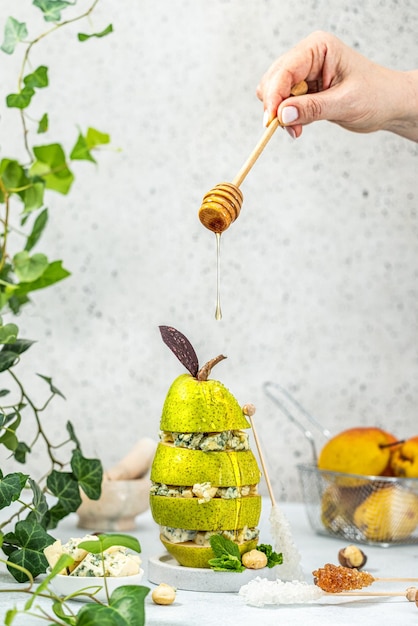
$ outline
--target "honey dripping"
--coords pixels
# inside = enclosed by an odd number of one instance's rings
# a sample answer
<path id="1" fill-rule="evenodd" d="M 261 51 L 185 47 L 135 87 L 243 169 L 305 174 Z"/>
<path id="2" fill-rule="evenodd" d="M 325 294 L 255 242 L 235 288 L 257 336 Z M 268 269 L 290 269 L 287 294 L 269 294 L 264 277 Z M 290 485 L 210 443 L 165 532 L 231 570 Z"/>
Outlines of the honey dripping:
<path id="1" fill-rule="evenodd" d="M 216 262 L 217 270 L 217 278 L 216 301 L 215 320 L 222 320 L 222 314 L 220 300 L 220 251 L 221 233 L 217 232 L 215 233 L 216 239 L 216 256 L 217 264 Z"/>

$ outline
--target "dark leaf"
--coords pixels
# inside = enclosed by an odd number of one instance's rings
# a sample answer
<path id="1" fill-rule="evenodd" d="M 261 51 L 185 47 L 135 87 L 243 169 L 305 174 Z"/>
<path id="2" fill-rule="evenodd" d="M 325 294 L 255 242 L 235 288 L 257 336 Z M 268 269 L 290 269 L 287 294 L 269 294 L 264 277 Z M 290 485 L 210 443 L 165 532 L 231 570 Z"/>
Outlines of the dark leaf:
<path id="1" fill-rule="evenodd" d="M 51 536 L 36 522 L 32 520 L 24 520 L 16 523 L 15 532 L 4 535 L 4 544 L 9 544 L 9 548 L 14 547 L 14 550 L 9 554 L 9 558 L 7 566 L 9 571 L 18 582 L 26 582 L 28 579 L 24 573 L 12 567 L 9 563 L 13 563 L 25 568 L 35 577 L 39 574 L 45 572 L 48 564 L 43 552 L 44 548 L 52 543 L 56 540 Z"/>
<path id="2" fill-rule="evenodd" d="M 29 476 L 19 472 L 12 473 L 0 478 L 0 509 L 4 508 L 19 498 L 21 493 L 24 488 Z"/>
<path id="3" fill-rule="evenodd" d="M 17 414 L 16 420 L 12 423 L 8 425 L 3 434 L 0 438 L 0 443 L 10 450 L 15 451 L 18 445 L 18 441 L 17 437 L 15 433 L 21 422 L 21 418 L 20 414 Z"/>
<path id="4" fill-rule="evenodd" d="M 145 608 L 144 604 L 145 598 L 150 591 L 147 587 L 140 585 L 124 585 L 114 590 L 110 598 L 109 606 L 94 604 L 87 604 L 82 607 L 77 616 L 77 626 L 111 626 L 143 626 L 145 623 Z"/>
<path id="5" fill-rule="evenodd" d="M 78 449 L 82 449 L 79 441 L 75 433 L 74 427 L 70 421 L 68 421 L 66 425 L 67 431 L 69 434 L 71 441 L 75 444 Z"/>
<path id="6" fill-rule="evenodd" d="M 187 338 L 180 332 L 173 327 L 165 326 L 159 326 L 162 338 L 164 342 L 171 350 L 183 365 L 190 373 L 192 376 L 196 377 L 199 369 L 198 359 L 193 347 Z"/>
<path id="7" fill-rule="evenodd" d="M 42 525 L 49 529 L 53 529 L 57 527 L 58 523 L 63 519 L 68 516 L 69 512 L 66 507 L 65 507 L 59 502 L 58 502 L 50 508 L 46 515 L 44 521 Z"/>
<path id="8" fill-rule="evenodd" d="M 31 451 L 30 447 L 25 443 L 26 442 L 20 441 L 14 451 L 14 457 L 16 461 L 22 464 L 26 463 L 26 455 L 31 452 Z"/>
<path id="9" fill-rule="evenodd" d="M 99 499 L 101 494 L 101 488 L 103 476 L 103 471 L 101 462 L 97 459 L 87 459 L 83 457 L 79 449 L 75 449 L 72 454 L 71 463 L 71 467 L 80 487 L 81 487 L 89 499 L 95 500 Z"/>
<path id="10" fill-rule="evenodd" d="M 56 470 L 52 470 L 47 479 L 47 486 L 51 493 L 58 498 L 60 506 L 68 513 L 69 513 L 77 510 L 81 503 L 81 499 L 80 495 L 78 482 L 72 473 L 68 472 L 60 472 Z"/>
<path id="11" fill-rule="evenodd" d="M 66 399 L 62 392 L 52 383 L 52 378 L 42 375 L 38 373 L 37 375 L 48 383 L 50 390 L 53 394 L 61 396 L 64 399 Z"/>
<path id="12" fill-rule="evenodd" d="M 45 516 L 48 510 L 48 506 L 45 495 L 37 482 L 30 478 L 29 477 L 28 482 L 33 494 L 33 498 L 32 502 L 34 515 L 35 515 L 36 521 L 42 525 Z"/>
<path id="13" fill-rule="evenodd" d="M 2 348 L 0 352 L 13 352 L 16 354 L 21 354 L 29 349 L 35 342 L 31 340 L 27 339 L 18 339 L 12 344 Z"/>

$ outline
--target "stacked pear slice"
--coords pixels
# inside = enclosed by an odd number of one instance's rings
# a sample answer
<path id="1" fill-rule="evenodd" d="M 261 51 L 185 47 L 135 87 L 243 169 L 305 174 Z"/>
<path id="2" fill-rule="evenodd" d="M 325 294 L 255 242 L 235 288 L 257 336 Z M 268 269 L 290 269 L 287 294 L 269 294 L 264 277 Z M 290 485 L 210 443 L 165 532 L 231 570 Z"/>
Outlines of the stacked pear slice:
<path id="1" fill-rule="evenodd" d="M 189 567 L 209 567 L 208 562 L 214 555 L 210 547 L 209 539 L 212 534 L 222 534 L 237 543 L 241 553 L 255 548 L 258 542 L 258 526 L 261 510 L 261 496 L 256 492 L 261 475 L 256 459 L 249 447 L 246 431 L 250 425 L 237 401 L 227 388 L 218 381 L 208 379 L 211 367 L 225 357 L 218 357 L 199 371 L 193 348 L 185 337 L 171 327 L 160 327 L 163 339 L 192 373 L 180 375 L 171 385 L 164 404 L 160 424 L 160 439 L 151 469 L 152 488 L 150 498 L 150 507 L 154 520 L 161 528 L 160 539 L 167 550 L 181 565 Z"/>

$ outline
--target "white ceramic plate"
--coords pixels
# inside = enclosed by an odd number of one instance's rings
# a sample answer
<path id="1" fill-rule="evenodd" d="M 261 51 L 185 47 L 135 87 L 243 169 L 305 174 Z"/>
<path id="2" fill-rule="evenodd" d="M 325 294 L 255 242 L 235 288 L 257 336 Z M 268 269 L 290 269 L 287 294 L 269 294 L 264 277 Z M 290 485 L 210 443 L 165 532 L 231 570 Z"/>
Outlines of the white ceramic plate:
<path id="1" fill-rule="evenodd" d="M 242 572 L 217 572 L 211 569 L 205 568 L 190 568 L 179 565 L 175 559 L 168 553 L 164 553 L 163 555 L 151 557 L 148 562 L 148 581 L 158 584 L 162 582 L 166 583 L 178 589 L 193 591 L 218 592 L 238 592 L 241 586 L 246 584 L 251 580 L 259 576 L 274 581 L 277 577 L 277 568 L 266 568 L 255 570 L 247 569 Z"/>
<path id="2" fill-rule="evenodd" d="M 56 594 L 64 597 L 89 587 L 91 588 L 85 591 L 91 593 L 95 590 L 92 588 L 100 588 L 94 596 L 101 601 L 106 601 L 106 596 L 103 577 L 85 577 L 58 575 L 51 579 L 50 584 Z M 140 585 L 144 573 L 141 568 L 139 573 L 134 575 L 121 577 L 107 577 L 107 584 L 109 595 L 118 587 L 125 585 Z M 84 602 L 93 601 L 88 596 L 77 596 L 71 599 Z"/>

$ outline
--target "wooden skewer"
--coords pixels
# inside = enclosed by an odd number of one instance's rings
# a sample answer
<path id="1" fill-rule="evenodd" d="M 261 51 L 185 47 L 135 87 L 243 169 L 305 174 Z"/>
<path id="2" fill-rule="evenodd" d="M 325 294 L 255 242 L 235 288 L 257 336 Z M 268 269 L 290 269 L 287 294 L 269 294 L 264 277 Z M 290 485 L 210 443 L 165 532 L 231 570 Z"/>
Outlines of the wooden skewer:
<path id="1" fill-rule="evenodd" d="M 418 578 L 410 577 L 376 577 L 375 576 L 374 581 L 381 582 L 418 582 Z"/>
<path id="2" fill-rule="evenodd" d="M 401 597 L 406 597 L 406 592 L 358 592 L 354 591 L 352 592 L 342 592 L 332 593 L 328 592 L 324 594 L 327 596 L 342 596 L 347 597 L 354 596 L 375 597 L 373 596 L 384 597 L 388 596 Z"/>
<path id="3" fill-rule="evenodd" d="M 226 182 L 218 184 L 204 196 L 199 212 L 199 219 L 204 226 L 215 233 L 221 233 L 228 228 L 233 221 L 235 221 L 239 214 L 243 203 L 243 195 L 239 188 L 242 183 L 269 141 L 277 128 L 282 125 L 276 116 L 267 127 L 261 138 L 235 177 L 232 182 Z M 294 86 L 291 90 L 291 96 L 297 96 L 306 94 L 308 90 L 308 85 L 304 80 Z"/>
<path id="4" fill-rule="evenodd" d="M 254 424 L 253 416 L 255 413 L 255 406 L 251 404 L 247 404 L 242 407 L 243 412 L 248 418 L 250 422 L 259 456 L 263 471 L 267 486 L 268 491 L 272 506 L 274 507 L 276 503 L 272 487 L 268 473 L 264 457 L 258 436 Z"/>

